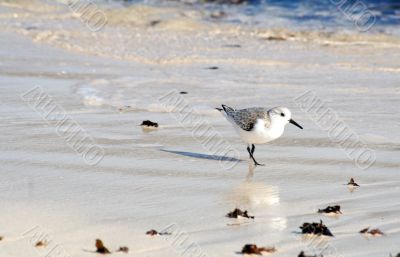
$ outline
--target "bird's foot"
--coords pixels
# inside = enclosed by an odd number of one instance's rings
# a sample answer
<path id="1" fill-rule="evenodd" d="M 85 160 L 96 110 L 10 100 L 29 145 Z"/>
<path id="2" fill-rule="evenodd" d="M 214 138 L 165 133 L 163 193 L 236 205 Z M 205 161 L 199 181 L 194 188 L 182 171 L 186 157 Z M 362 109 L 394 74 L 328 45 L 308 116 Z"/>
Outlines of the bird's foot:
<path id="1" fill-rule="evenodd" d="M 265 166 L 265 164 L 261 164 L 257 162 L 254 162 L 254 165 L 257 166 Z"/>

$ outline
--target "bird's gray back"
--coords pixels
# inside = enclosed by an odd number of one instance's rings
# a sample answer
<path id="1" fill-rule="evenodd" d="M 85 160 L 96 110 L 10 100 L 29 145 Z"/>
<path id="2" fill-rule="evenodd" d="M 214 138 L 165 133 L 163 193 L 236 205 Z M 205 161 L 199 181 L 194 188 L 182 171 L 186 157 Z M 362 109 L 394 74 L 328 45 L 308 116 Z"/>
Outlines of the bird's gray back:
<path id="1" fill-rule="evenodd" d="M 227 115 L 242 129 L 247 131 L 251 131 L 253 128 L 258 119 L 262 119 L 266 122 L 265 126 L 269 127 L 270 123 L 270 121 L 268 113 L 268 109 L 260 107 L 255 107 L 253 108 L 249 108 L 238 110 L 226 110 Z"/>

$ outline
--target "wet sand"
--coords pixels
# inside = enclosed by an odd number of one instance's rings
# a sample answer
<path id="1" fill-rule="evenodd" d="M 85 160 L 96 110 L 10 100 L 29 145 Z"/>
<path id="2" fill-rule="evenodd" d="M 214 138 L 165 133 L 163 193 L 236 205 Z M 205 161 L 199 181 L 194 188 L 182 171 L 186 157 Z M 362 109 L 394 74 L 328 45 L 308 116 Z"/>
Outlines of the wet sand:
<path id="1" fill-rule="evenodd" d="M 228 34 L 211 37 L 211 43 L 197 42 L 202 47 L 182 45 L 183 52 L 143 41 L 134 41 L 140 48 L 127 44 L 124 57 L 115 51 L 106 51 L 104 47 L 113 45 L 108 31 L 95 35 L 106 40 L 89 44 L 90 35 L 73 20 L 66 18 L 64 25 L 70 22 L 83 33 L 73 48 L 64 47 L 73 39 L 56 38 L 45 42 L 15 28 L 19 24 L 2 15 L 2 24 L 10 24 L 0 37 L 1 141 L 1 227 L 0 256 L 44 256 L 58 244 L 70 256 L 89 256 L 94 254 L 83 250 L 94 250 L 94 239 L 101 238 L 110 251 L 126 245 L 131 249 L 127 256 L 183 256 L 181 248 L 163 236 L 152 238 L 144 234 L 151 229 L 160 230 L 173 224 L 177 231 L 188 233 L 188 242 L 195 242 L 206 256 L 235 256 L 245 244 L 254 243 L 260 246 L 274 246 L 278 250 L 272 256 L 296 256 L 303 249 L 308 255 L 323 252 L 324 256 L 387 256 L 400 252 L 398 245 L 400 235 L 398 198 L 400 137 L 398 133 L 399 75 L 397 46 L 329 46 L 316 42 L 272 42 Z M 256 158 L 267 166 L 250 169 L 245 147 L 229 124 L 214 108 L 223 103 L 236 107 L 285 105 L 291 109 L 294 117 L 305 129 L 288 126 L 283 137 L 268 145 L 257 147 Z M 345 121 L 376 154 L 376 162 L 368 169 L 362 170 L 300 109 L 294 98 L 311 89 Z M 47 124 L 20 96 L 38 85 L 78 123 L 104 151 L 104 158 L 96 165 L 91 166 L 58 135 L 54 123 Z M 207 121 L 239 152 L 241 161 L 227 171 L 193 135 L 193 126 L 182 127 L 171 112 L 163 108 L 158 99 L 172 90 L 189 92 L 182 96 L 197 112 L 196 116 Z M 305 222 L 317 222 L 322 219 L 336 237 L 314 240 L 300 234 L 299 226 Z M 255 220 L 231 220 L 224 216 L 235 207 L 248 210 Z M 329 218 L 316 212 L 329 205 L 340 205 L 343 215 Z M 381 229 L 387 236 L 365 238 L 357 232 L 368 226 Z M 44 233 L 51 242 L 47 248 L 37 248 L 33 231 Z M 146 119 L 159 122 L 160 128 L 144 132 L 139 124 Z M 352 176 L 362 186 L 350 192 L 346 184 Z M 227 43 L 240 43 L 241 48 L 223 47 Z M 132 106 L 120 112 L 119 107 Z M 206 68 L 217 65 L 215 71 Z M 147 49 L 138 53 L 134 49 Z"/>

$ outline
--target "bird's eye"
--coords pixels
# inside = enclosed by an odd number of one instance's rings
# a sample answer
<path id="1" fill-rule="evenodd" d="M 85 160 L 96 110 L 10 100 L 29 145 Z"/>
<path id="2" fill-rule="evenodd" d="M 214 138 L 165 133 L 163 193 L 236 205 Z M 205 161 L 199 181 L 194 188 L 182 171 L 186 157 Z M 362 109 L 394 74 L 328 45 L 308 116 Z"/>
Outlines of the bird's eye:
<path id="1" fill-rule="evenodd" d="M 283 113 L 279 114 L 283 117 L 286 115 Z"/>

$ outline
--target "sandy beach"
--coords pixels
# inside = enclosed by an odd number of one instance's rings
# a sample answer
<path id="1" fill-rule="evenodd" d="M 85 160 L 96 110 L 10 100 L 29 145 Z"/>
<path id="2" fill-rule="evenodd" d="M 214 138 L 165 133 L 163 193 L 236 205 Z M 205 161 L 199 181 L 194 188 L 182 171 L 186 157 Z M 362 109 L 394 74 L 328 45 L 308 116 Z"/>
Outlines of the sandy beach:
<path id="1" fill-rule="evenodd" d="M 67 256 L 99 256 L 95 251 L 95 239 L 100 238 L 113 253 L 107 256 L 238 256 L 245 244 L 274 247 L 277 251 L 267 256 L 298 256 L 301 250 L 311 255 L 354 257 L 386 257 L 400 253 L 399 186 L 400 115 L 400 38 L 395 35 L 372 33 L 327 32 L 253 27 L 207 20 L 208 12 L 195 9 L 166 6 L 137 5 L 121 8 L 99 5 L 108 23 L 98 31 L 91 31 L 82 19 L 62 2 L 40 1 L 0 1 L 0 58 L 1 122 L 0 126 L 1 200 L 0 257 Z M 282 137 L 266 145 L 257 146 L 257 158 L 267 166 L 252 168 L 245 146 L 229 123 L 215 108 L 222 104 L 242 108 L 252 106 L 286 106 L 292 110 L 293 117 L 304 129 L 288 125 Z M 315 109 L 305 106 L 304 97 L 307 93 L 320 100 L 318 107 L 333 111 L 337 120 L 351 130 L 353 136 L 344 142 L 335 142 L 332 131 L 321 128 Z M 299 227 L 305 222 L 317 222 L 322 220 L 335 237 L 302 235 Z M 236 208 L 248 211 L 255 219 L 229 219 L 224 215 Z M 316 212 L 330 205 L 341 205 L 342 215 L 328 216 Z M 196 124 L 183 119 L 190 109 L 190 118 L 203 122 L 213 132 L 202 134 Z M 375 158 L 364 161 L 349 154 L 349 150 L 367 150 Z M 365 227 L 378 228 L 386 235 L 378 237 L 359 234 Z M 64 120 L 88 140 L 78 150 L 76 137 Z M 151 229 L 171 231 L 171 235 L 150 237 L 145 233 Z M 148 130 L 138 126 L 145 120 L 156 121 L 160 127 Z M 168 96 L 182 100 L 187 106 L 181 111 Z M 360 186 L 351 190 L 346 184 L 353 177 Z M 114 252 L 121 246 L 129 246 L 129 253 Z M 225 145 L 223 150 L 212 144 L 221 140 Z M 46 241 L 48 246 L 36 247 L 37 241 Z M 227 148 L 232 151 L 226 156 L 221 156 Z"/>

